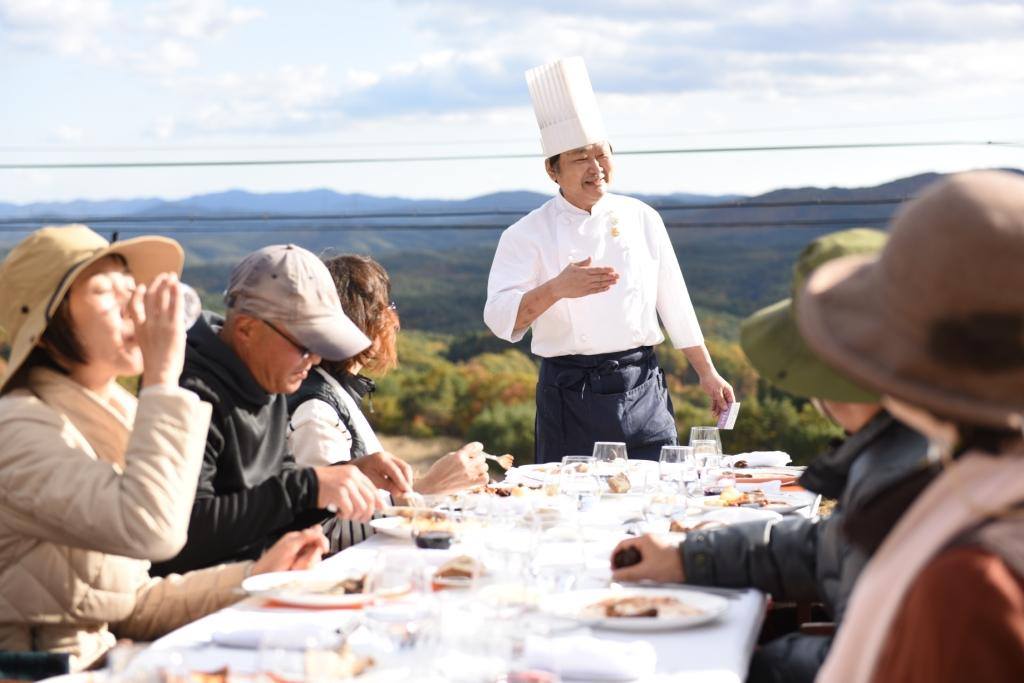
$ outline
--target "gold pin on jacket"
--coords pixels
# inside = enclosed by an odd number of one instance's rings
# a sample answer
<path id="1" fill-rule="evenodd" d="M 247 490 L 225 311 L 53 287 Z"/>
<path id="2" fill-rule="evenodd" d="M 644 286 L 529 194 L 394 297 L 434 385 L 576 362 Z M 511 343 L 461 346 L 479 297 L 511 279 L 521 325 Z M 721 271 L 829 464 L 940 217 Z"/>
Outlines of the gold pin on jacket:
<path id="1" fill-rule="evenodd" d="M 618 217 L 613 212 L 610 216 L 611 229 L 610 233 L 612 237 L 617 237 L 620 235 L 620 231 L 618 227 Z"/>

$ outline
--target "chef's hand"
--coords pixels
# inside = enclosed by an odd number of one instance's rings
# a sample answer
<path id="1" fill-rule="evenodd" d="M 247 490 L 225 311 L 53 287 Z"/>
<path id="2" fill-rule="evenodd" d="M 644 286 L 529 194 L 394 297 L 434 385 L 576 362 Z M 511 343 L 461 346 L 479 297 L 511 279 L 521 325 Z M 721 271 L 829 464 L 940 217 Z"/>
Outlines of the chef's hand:
<path id="1" fill-rule="evenodd" d="M 735 401 L 735 397 L 733 389 L 730 384 L 715 371 L 711 371 L 700 377 L 700 385 L 702 389 L 709 397 L 711 401 L 711 409 L 714 419 L 717 420 L 721 414 L 727 410 L 729 405 Z"/>
<path id="2" fill-rule="evenodd" d="M 677 546 L 665 542 L 648 534 L 637 538 L 632 538 L 621 541 L 612 552 L 612 558 L 622 550 L 633 549 L 640 553 L 640 562 L 624 568 L 613 568 L 612 580 L 617 581 L 634 581 L 649 580 L 662 583 L 673 582 L 683 582 L 685 578 L 682 562 Z"/>
<path id="3" fill-rule="evenodd" d="M 612 267 L 590 266 L 592 258 L 588 257 L 582 261 L 571 263 L 556 276 L 553 282 L 555 294 L 559 298 L 577 298 L 607 291 L 618 282 L 620 276 Z"/>

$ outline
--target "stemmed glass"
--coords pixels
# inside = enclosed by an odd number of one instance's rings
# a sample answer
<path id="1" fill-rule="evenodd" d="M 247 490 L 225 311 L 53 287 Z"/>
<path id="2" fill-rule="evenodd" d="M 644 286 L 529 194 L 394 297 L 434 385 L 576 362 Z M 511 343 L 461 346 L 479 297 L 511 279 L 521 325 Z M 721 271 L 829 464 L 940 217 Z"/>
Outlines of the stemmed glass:
<path id="1" fill-rule="evenodd" d="M 693 462 L 694 449 L 690 446 L 679 446 L 671 445 L 662 447 L 659 459 L 659 478 L 662 483 L 677 492 L 682 490 L 687 469 Z"/>
<path id="2" fill-rule="evenodd" d="M 594 506 L 601 494 L 601 482 L 594 470 L 594 458 L 587 456 L 565 456 L 562 460 L 562 473 L 559 479 L 559 492 L 574 502 L 577 510 L 588 510 Z"/>
<path id="3" fill-rule="evenodd" d="M 690 445 L 693 449 L 695 462 L 703 484 L 708 487 L 715 483 L 714 478 L 721 466 L 722 454 L 720 437 L 716 427 L 702 427 L 691 427 Z"/>
<path id="4" fill-rule="evenodd" d="M 610 473 L 618 473 L 625 470 L 628 457 L 626 445 L 624 442 L 595 442 L 593 450 L 593 457 L 599 463 L 609 463 L 601 469 L 607 468 L 607 471 L 602 471 L 601 474 L 606 475 Z"/>

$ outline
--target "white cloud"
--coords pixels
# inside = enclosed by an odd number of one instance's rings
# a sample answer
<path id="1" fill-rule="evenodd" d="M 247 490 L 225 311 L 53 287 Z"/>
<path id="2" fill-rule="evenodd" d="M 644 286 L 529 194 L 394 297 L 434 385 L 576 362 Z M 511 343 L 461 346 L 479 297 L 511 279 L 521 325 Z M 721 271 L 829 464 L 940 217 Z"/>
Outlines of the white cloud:
<path id="1" fill-rule="evenodd" d="M 232 28 L 266 16 L 262 9 L 244 6 L 232 6 L 225 0 L 166 0 L 158 5 L 152 5 L 146 11 L 143 21 L 144 28 L 160 34 L 191 40 L 218 38 Z"/>
<path id="2" fill-rule="evenodd" d="M 84 136 L 84 132 L 81 128 L 66 124 L 62 124 L 53 132 L 56 139 L 62 142 L 73 143 L 81 142 Z"/>
<path id="3" fill-rule="evenodd" d="M 179 118 L 174 127 L 209 132 L 267 130 L 284 129 L 295 125 L 310 124 L 337 114 L 330 111 L 329 104 L 339 95 L 339 87 L 334 83 L 327 64 L 316 64 L 307 66 L 285 65 L 271 71 L 243 75 L 236 72 L 227 72 L 214 77 L 196 77 L 171 80 L 170 84 L 188 100 L 205 102 L 193 113 Z M 356 78 L 368 82 L 372 80 L 365 73 Z M 216 97 L 210 98 L 210 93 L 216 93 Z"/>
<path id="4" fill-rule="evenodd" d="M 111 24 L 114 19 L 110 0 L 0 0 L 0 34 L 12 43 L 24 47 L 69 56 L 84 56 L 107 62 L 112 58 L 113 52 L 101 35 Z"/>

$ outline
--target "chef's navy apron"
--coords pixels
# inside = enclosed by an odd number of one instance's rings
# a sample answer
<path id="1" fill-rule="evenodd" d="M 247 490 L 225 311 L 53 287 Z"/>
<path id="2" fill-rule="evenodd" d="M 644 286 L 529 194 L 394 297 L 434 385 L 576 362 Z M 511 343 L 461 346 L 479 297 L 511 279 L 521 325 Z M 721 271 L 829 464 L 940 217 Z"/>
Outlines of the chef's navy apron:
<path id="1" fill-rule="evenodd" d="M 537 411 L 535 425 L 536 463 L 559 462 L 564 455 L 591 455 L 596 441 L 625 442 L 630 459 L 658 460 L 661 446 L 677 444 L 677 433 L 672 403 L 664 376 L 652 347 L 646 346 L 620 352 L 591 355 L 571 355 L 542 359 L 536 394 Z"/>

